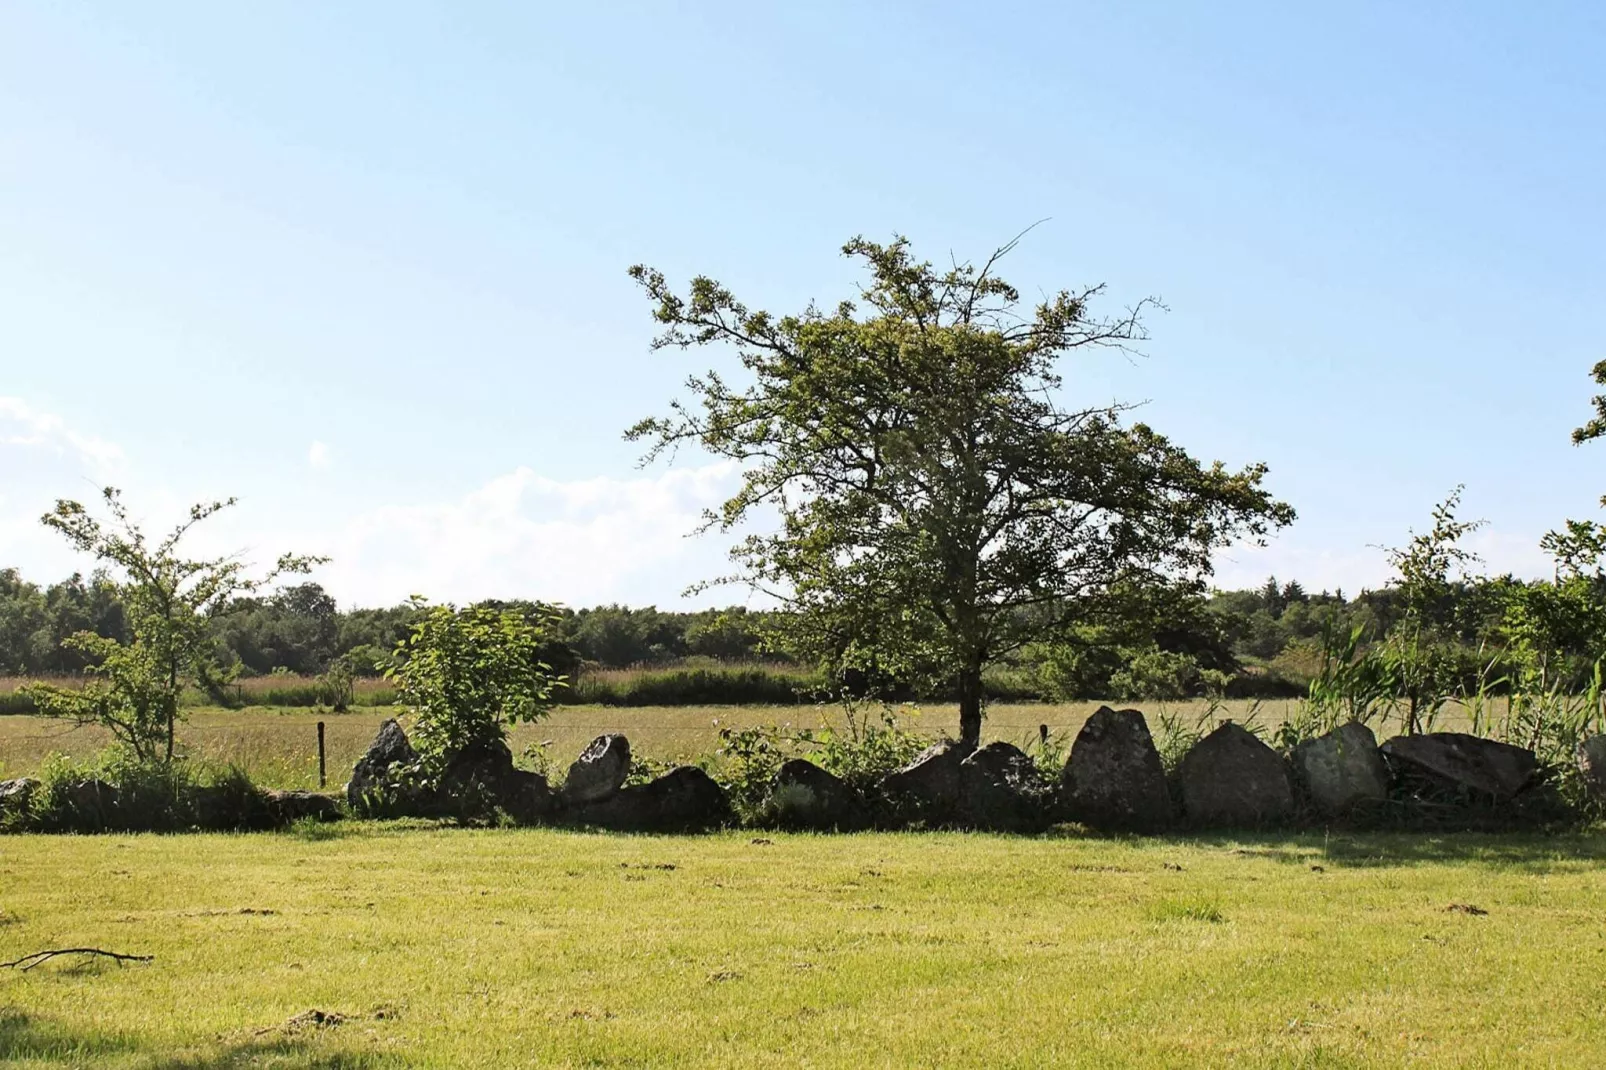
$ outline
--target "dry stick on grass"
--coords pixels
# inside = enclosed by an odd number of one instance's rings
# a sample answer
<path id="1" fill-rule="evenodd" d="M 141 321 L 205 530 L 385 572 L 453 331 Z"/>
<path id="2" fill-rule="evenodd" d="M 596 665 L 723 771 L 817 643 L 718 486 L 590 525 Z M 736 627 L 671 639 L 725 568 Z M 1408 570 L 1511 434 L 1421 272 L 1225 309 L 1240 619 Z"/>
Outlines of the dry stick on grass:
<path id="1" fill-rule="evenodd" d="M 107 957 L 120 962 L 152 962 L 155 956 L 126 954 L 95 948 L 68 948 L 35 952 L 13 961 L 0 963 L 0 968 L 19 968 L 24 972 L 53 957 L 67 955 L 87 955 Z"/>

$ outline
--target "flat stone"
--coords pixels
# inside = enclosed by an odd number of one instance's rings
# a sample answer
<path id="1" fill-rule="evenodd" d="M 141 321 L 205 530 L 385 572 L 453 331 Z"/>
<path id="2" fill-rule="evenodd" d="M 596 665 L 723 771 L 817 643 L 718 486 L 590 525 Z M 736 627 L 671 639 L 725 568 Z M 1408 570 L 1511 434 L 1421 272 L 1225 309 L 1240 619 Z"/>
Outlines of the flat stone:
<path id="1" fill-rule="evenodd" d="M 1087 719 L 1075 739 L 1061 780 L 1069 818 L 1097 829 L 1147 831 L 1165 827 L 1172 818 L 1172 804 L 1163 765 L 1142 713 L 1134 709 L 1116 710 L 1102 706 Z"/>
<path id="2" fill-rule="evenodd" d="M 336 799 L 326 794 L 303 790 L 267 790 L 265 794 L 265 801 L 276 825 L 288 825 L 307 818 L 319 821 L 338 820 L 341 815 Z"/>
<path id="3" fill-rule="evenodd" d="M 582 806 L 602 801 L 619 791 L 629 773 L 630 763 L 630 747 L 627 737 L 619 734 L 605 734 L 593 740 L 570 767 L 561 790 L 562 800 L 569 806 Z"/>
<path id="4" fill-rule="evenodd" d="M 1539 767 L 1537 756 L 1530 750 L 1463 733 L 1431 733 L 1393 737 L 1379 748 L 1390 765 L 1403 771 L 1425 775 L 1446 785 L 1489 796 L 1498 801 L 1509 801 L 1531 784 Z"/>
<path id="5" fill-rule="evenodd" d="M 1284 820 L 1292 811 L 1292 795 L 1286 764 L 1276 752 L 1243 727 L 1227 721 L 1197 743 L 1182 760 L 1178 770 L 1187 817 L 1196 824 L 1229 827 L 1255 827 Z"/>
<path id="6" fill-rule="evenodd" d="M 568 817 L 575 823 L 622 831 L 659 832 L 681 832 L 706 830 L 732 823 L 734 816 L 727 792 L 702 769 L 692 766 L 677 768 L 647 784 L 622 788 L 601 801 L 571 810 Z"/>
<path id="7" fill-rule="evenodd" d="M 1345 815 L 1361 804 L 1386 798 L 1389 786 L 1388 770 L 1371 730 L 1362 723 L 1351 721 L 1322 736 L 1302 742 L 1294 748 L 1291 757 L 1293 768 L 1319 811 L 1330 817 Z"/>

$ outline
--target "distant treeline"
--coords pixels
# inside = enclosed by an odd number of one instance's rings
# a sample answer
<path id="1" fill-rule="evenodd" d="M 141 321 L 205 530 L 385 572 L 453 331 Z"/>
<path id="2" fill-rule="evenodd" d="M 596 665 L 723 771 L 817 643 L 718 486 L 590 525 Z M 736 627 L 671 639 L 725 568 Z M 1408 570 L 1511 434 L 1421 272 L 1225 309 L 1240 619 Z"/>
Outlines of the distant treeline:
<path id="1" fill-rule="evenodd" d="M 1300 695 L 1321 666 L 1324 636 L 1360 628 L 1365 636 L 1385 636 L 1404 610 L 1397 589 L 1389 587 L 1348 598 L 1341 592 L 1307 593 L 1298 582 L 1269 580 L 1258 589 L 1220 592 L 1166 605 L 1153 620 L 1126 621 L 1117 629 L 1091 627 L 1062 645 L 1030 648 L 987 674 L 994 698 L 1169 698 L 1214 691 L 1236 696 Z M 644 674 L 630 687 L 682 689 L 714 702 L 730 672 L 696 673 L 716 666 L 787 666 L 786 674 L 745 671 L 739 692 L 796 687 L 802 666 L 771 638 L 772 613 L 736 607 L 683 613 L 611 605 L 559 611 L 548 659 L 574 679 L 593 678 L 598 699 L 627 685 L 596 679 L 599 670 L 682 667 L 694 672 Z M 214 618 L 219 653 L 245 679 L 277 673 L 316 677 L 339 660 L 359 677 L 379 675 L 418 612 L 412 605 L 344 609 L 317 583 L 302 583 L 266 597 L 236 600 Z M 0 570 L 0 676 L 76 675 L 85 668 L 80 656 L 61 645 L 66 636 L 84 630 L 126 640 L 128 627 L 117 586 L 102 576 L 75 576 L 44 587 L 27 581 L 14 569 Z M 1451 621 L 1464 676 L 1498 676 L 1512 591 L 1542 585 L 1502 577 L 1456 585 L 1442 618 Z M 1579 649 L 1580 663 L 1599 652 Z"/>

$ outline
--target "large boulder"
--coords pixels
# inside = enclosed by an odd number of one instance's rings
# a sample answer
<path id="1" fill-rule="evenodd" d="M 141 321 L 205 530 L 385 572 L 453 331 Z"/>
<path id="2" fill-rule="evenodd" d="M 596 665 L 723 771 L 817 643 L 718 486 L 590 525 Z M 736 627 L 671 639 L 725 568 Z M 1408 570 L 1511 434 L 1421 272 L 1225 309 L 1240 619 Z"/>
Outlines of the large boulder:
<path id="1" fill-rule="evenodd" d="M 1592 798 L 1606 800 L 1606 734 L 1597 734 L 1581 741 L 1577 747 L 1576 756 L 1577 764 L 1585 785 Z M 4 785 L 0 785 L 0 796 L 3 796 Z"/>
<path id="2" fill-rule="evenodd" d="M 338 819 L 341 815 L 336 799 L 328 795 L 304 790 L 268 790 L 265 794 L 266 805 L 275 825 L 289 825 L 304 819 L 330 821 Z"/>
<path id="3" fill-rule="evenodd" d="M 407 766 L 416 760 L 417 754 L 397 720 L 393 718 L 385 721 L 368 749 L 357 762 L 345 790 L 349 804 L 357 810 L 371 808 L 377 797 L 390 790 L 393 767 Z"/>
<path id="4" fill-rule="evenodd" d="M 1292 792 L 1285 762 L 1276 752 L 1243 727 L 1227 721 L 1197 743 L 1182 760 L 1178 771 L 1187 817 L 1196 824 L 1232 827 L 1255 827 L 1284 820 L 1292 810 Z"/>
<path id="5" fill-rule="evenodd" d="M 1509 802 L 1533 783 L 1540 767 L 1537 758 L 1531 750 L 1463 733 L 1430 733 L 1392 738 L 1382 745 L 1381 752 L 1397 775 L 1407 780 L 1424 781 L 1437 787 L 1486 797 L 1496 802 Z"/>
<path id="6" fill-rule="evenodd" d="M 601 801 L 570 810 L 569 817 L 575 823 L 622 831 L 673 832 L 706 830 L 730 823 L 735 817 L 726 791 L 702 769 L 692 766 L 676 768 L 647 784 L 621 788 Z"/>
<path id="7" fill-rule="evenodd" d="M 441 775 L 437 792 L 437 807 L 441 812 L 460 817 L 479 818 L 500 810 L 520 823 L 533 823 L 547 816 L 556 804 L 544 776 L 514 767 L 512 753 L 504 740 L 496 739 L 465 747 L 449 761 Z"/>
<path id="8" fill-rule="evenodd" d="M 1343 816 L 1358 806 L 1385 799 L 1389 788 L 1389 773 L 1371 730 L 1359 722 L 1351 721 L 1322 736 L 1302 742 L 1293 749 L 1291 759 L 1295 774 L 1320 812 L 1329 817 Z"/>
<path id="9" fill-rule="evenodd" d="M 959 817 L 962 798 L 961 764 L 975 749 L 972 744 L 951 740 L 942 740 L 927 748 L 909 764 L 882 779 L 880 788 L 899 820 L 922 821 L 929 824 L 947 823 Z"/>
<path id="10" fill-rule="evenodd" d="M 959 763 L 961 818 L 967 826 L 997 831 L 1022 832 L 1041 831 L 1053 822 L 1053 788 L 1029 756 L 1011 743 L 997 741 L 973 751 Z"/>
<path id="11" fill-rule="evenodd" d="M 26 777 L 0 781 L 0 817 L 10 814 L 20 814 L 25 813 L 34 794 L 41 784 L 38 780 Z"/>
<path id="12" fill-rule="evenodd" d="M 1061 781 L 1069 817 L 1097 829 L 1146 831 L 1164 827 L 1171 819 L 1172 805 L 1162 762 L 1142 713 L 1133 709 L 1119 711 L 1102 706 L 1087 719 L 1075 739 Z"/>
<path id="13" fill-rule="evenodd" d="M 184 818 L 195 827 L 204 830 L 249 830 L 270 828 L 274 822 L 265 794 L 241 778 L 228 778 L 218 783 L 194 785 L 184 790 Z"/>
<path id="14" fill-rule="evenodd" d="M 793 758 L 784 763 L 777 773 L 772 790 L 769 807 L 770 816 L 779 825 L 790 828 L 833 829 L 853 826 L 862 822 L 862 808 L 854 790 L 839 777 L 805 759 Z"/>
<path id="15" fill-rule="evenodd" d="M 606 734 L 596 738 L 585 748 L 569 769 L 561 791 L 563 802 L 573 807 L 583 806 L 605 800 L 619 791 L 630 770 L 630 747 L 627 737 L 617 734 Z"/>
<path id="16" fill-rule="evenodd" d="M 71 816 L 71 827 L 81 830 L 97 829 L 115 822 L 120 797 L 117 786 L 94 776 L 70 782 L 65 788 L 65 797 Z"/>

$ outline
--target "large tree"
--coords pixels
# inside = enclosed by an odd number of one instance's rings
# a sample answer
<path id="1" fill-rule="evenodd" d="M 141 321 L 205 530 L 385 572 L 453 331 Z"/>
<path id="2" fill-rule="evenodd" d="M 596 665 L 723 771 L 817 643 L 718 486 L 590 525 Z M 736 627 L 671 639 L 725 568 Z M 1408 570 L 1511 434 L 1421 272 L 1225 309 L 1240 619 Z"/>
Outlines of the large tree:
<path id="1" fill-rule="evenodd" d="M 739 384 L 714 371 L 688 379 L 689 397 L 629 430 L 629 438 L 649 443 L 648 460 L 686 443 L 741 464 L 742 486 L 708 521 L 728 532 L 766 509 L 779 516 L 778 531 L 745 536 L 731 551 L 741 580 L 782 599 L 806 644 L 843 666 L 947 680 L 959 697 L 961 738 L 977 741 L 983 716 L 983 668 L 1029 642 L 1055 637 L 1097 614 L 1110 591 L 1196 583 L 1210 571 L 1212 552 L 1240 537 L 1256 539 L 1293 519 L 1293 511 L 1263 490 L 1264 464 L 1229 472 L 1220 462 L 1206 467 L 1143 423 L 1124 424 L 1125 405 L 1067 406 L 1058 364 L 1074 350 L 1129 348 L 1144 339 L 1144 302 L 1108 319 L 1092 311 L 1104 288 L 1062 291 L 1025 310 L 1017 290 L 993 273 L 1012 241 L 979 267 L 961 263 L 943 271 L 915 258 L 902 237 L 885 246 L 856 237 L 842 249 L 869 271 L 858 300 L 781 317 L 750 309 L 713 279 L 697 277 L 681 297 L 657 270 L 632 267 L 663 328 L 653 347 L 733 346 L 744 370 Z"/>

